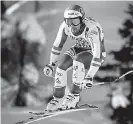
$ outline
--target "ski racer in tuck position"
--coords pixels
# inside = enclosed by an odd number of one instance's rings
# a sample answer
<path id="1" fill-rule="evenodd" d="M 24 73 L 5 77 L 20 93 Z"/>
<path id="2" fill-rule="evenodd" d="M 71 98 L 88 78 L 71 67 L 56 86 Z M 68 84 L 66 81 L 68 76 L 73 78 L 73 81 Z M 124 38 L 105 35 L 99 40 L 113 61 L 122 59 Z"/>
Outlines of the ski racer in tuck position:
<path id="1" fill-rule="evenodd" d="M 51 51 L 50 60 L 49 64 L 46 65 L 43 71 L 46 76 L 52 76 L 52 74 L 54 70 L 55 65 L 58 63 L 56 70 L 55 76 L 55 80 L 53 94 L 53 98 L 48 104 L 46 110 L 49 111 L 55 111 L 59 109 L 59 108 L 64 109 L 66 109 L 75 108 L 80 98 L 80 94 L 83 88 L 84 89 L 88 89 L 92 87 L 93 85 L 93 79 L 100 66 L 102 65 L 106 57 L 106 53 L 104 45 L 104 35 L 103 30 L 101 26 L 97 21 L 90 17 L 85 17 L 85 13 L 82 7 L 78 5 L 72 5 L 67 8 L 66 9 L 64 13 L 64 20 L 60 26 L 55 40 Z M 58 59 L 64 44 L 67 40 L 67 36 L 68 37 L 76 41 L 75 45 L 73 46 L 65 52 L 59 63 Z M 65 91 L 67 83 L 67 71 L 71 68 L 69 67 L 73 67 L 72 82 L 73 82 L 70 89 L 69 94 L 65 95 Z"/>

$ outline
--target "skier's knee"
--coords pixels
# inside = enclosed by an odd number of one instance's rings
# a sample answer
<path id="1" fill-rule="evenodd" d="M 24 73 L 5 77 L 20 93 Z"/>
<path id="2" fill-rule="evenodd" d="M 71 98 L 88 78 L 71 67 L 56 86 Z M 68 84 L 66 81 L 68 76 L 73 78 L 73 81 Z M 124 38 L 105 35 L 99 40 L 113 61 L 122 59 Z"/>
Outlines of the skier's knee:
<path id="1" fill-rule="evenodd" d="M 71 57 L 67 55 L 63 55 L 65 56 L 61 58 L 61 60 L 58 64 L 58 68 L 59 68 L 63 70 L 68 70 L 71 66 L 72 68 L 73 61 Z"/>
<path id="2" fill-rule="evenodd" d="M 58 68 L 59 68 L 66 71 L 69 67 L 68 63 L 63 63 L 59 65 Z"/>
<path id="3" fill-rule="evenodd" d="M 79 62 L 83 63 L 82 56 L 82 54 L 78 54 L 75 58 L 74 60 Z"/>

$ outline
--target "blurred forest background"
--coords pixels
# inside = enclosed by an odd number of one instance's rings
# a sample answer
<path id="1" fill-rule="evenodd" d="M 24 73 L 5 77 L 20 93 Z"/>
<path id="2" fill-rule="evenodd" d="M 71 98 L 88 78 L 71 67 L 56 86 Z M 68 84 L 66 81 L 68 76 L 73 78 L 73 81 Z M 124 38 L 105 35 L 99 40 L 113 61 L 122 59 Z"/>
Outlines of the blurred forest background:
<path id="1" fill-rule="evenodd" d="M 99 5 L 94 2 L 69 2 L 61 1 L 63 2 L 49 1 L 1 1 L 1 107 L 4 111 L 4 108 L 24 107 L 31 106 L 29 107 L 41 106 L 45 106 L 51 97 L 52 93 L 53 79 L 47 77 L 43 75 L 43 69 L 45 65 L 49 62 L 49 57 L 52 45 L 56 36 L 60 24 L 63 20 L 63 13 L 65 9 L 68 5 L 74 4 L 78 4 L 82 6 L 87 12 L 86 16 L 94 16 L 95 19 L 101 23 L 105 32 L 105 44 L 107 52 L 107 60 L 100 69 L 95 78 L 95 81 L 99 82 L 103 81 L 108 82 L 114 81 L 119 76 L 129 71 L 133 70 L 133 2 L 99 2 Z M 97 87 L 102 90 L 94 90 L 95 94 L 94 95 L 97 102 L 104 101 L 104 110 L 103 114 L 106 115 L 106 118 L 111 119 L 113 123 L 124 124 L 133 124 L 133 117 L 132 119 L 133 112 L 133 73 L 130 74 L 113 84 L 109 84 L 104 86 Z M 62 53 L 74 43 L 69 39 L 67 43 L 66 43 Z M 119 25 L 113 25 L 113 16 L 116 16 L 116 20 L 120 16 Z M 98 94 L 103 90 L 104 97 L 98 100 Z M 125 8 L 123 10 L 119 9 L 119 5 L 124 5 Z M 92 97 L 88 98 L 88 102 L 93 101 Z M 125 18 L 121 15 L 119 15 L 119 11 L 125 15 Z M 110 6 L 115 6 L 116 10 L 111 9 L 114 7 L 106 8 Z M 105 8 L 109 11 L 103 12 Z M 67 75 L 70 77 L 72 72 Z M 97 8 L 93 8 L 94 4 Z M 69 77 L 69 85 L 71 81 Z M 101 13 L 97 12 L 101 10 Z M 108 24 L 112 23 L 112 26 Z M 109 5 L 105 7 L 108 3 Z M 102 13 L 101 17 L 99 15 Z"/>

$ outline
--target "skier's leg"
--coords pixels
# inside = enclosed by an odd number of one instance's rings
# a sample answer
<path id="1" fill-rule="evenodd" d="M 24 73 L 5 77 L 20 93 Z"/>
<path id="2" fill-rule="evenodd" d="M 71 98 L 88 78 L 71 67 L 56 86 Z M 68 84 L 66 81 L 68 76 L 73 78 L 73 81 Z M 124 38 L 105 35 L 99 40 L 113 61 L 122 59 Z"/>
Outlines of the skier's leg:
<path id="1" fill-rule="evenodd" d="M 47 110 L 52 110 L 50 111 L 56 110 L 61 107 L 65 93 L 65 91 L 67 83 L 67 72 L 70 67 L 72 67 L 73 61 L 73 54 L 74 56 L 73 52 L 72 54 L 73 50 L 70 50 L 74 48 L 70 48 L 64 55 L 61 59 L 57 67 L 55 75 L 55 81 L 54 85 L 53 98 L 48 104 L 47 106 Z"/>
<path id="2" fill-rule="evenodd" d="M 81 90 L 80 85 L 82 82 L 85 76 L 85 69 L 89 69 L 92 58 L 92 54 L 91 53 L 86 51 L 85 53 L 85 51 L 80 53 L 75 57 L 75 58 L 73 62 L 73 77 L 72 75 L 73 81 L 72 86 L 70 90 L 70 94 L 68 94 L 64 100 L 62 105 L 62 109 L 64 109 L 75 108 L 78 103 L 80 98 L 80 94 Z"/>
<path id="3" fill-rule="evenodd" d="M 64 97 L 65 93 L 65 89 L 67 84 L 67 72 L 70 67 L 72 67 L 73 62 L 72 58 L 68 55 L 65 54 L 64 57 L 63 57 L 58 65 L 57 70 L 56 68 L 55 79 L 54 90 L 54 94 L 53 95 L 58 98 L 60 98 Z"/>
<path id="4" fill-rule="evenodd" d="M 91 62 L 93 56 L 92 55 L 90 51 L 84 51 L 86 52 L 82 52 L 77 55 L 73 63 L 73 78 L 72 76 L 73 83 L 71 89 L 71 93 L 75 94 L 79 94 L 81 92 L 80 85 L 82 82 L 85 76 L 85 71 L 89 69 Z"/>

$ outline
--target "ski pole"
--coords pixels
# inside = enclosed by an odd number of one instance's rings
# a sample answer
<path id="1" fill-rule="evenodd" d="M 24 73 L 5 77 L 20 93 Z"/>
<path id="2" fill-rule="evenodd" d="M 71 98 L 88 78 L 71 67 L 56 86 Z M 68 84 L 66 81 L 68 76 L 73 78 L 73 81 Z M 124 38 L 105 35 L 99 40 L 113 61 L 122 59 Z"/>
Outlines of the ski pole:
<path id="1" fill-rule="evenodd" d="M 133 72 L 133 70 L 129 71 L 125 73 L 124 74 L 117 78 L 112 82 L 102 82 L 92 84 L 96 86 L 97 85 L 103 85 L 107 83 L 107 84 L 110 83 L 114 83 L 127 75 Z"/>

